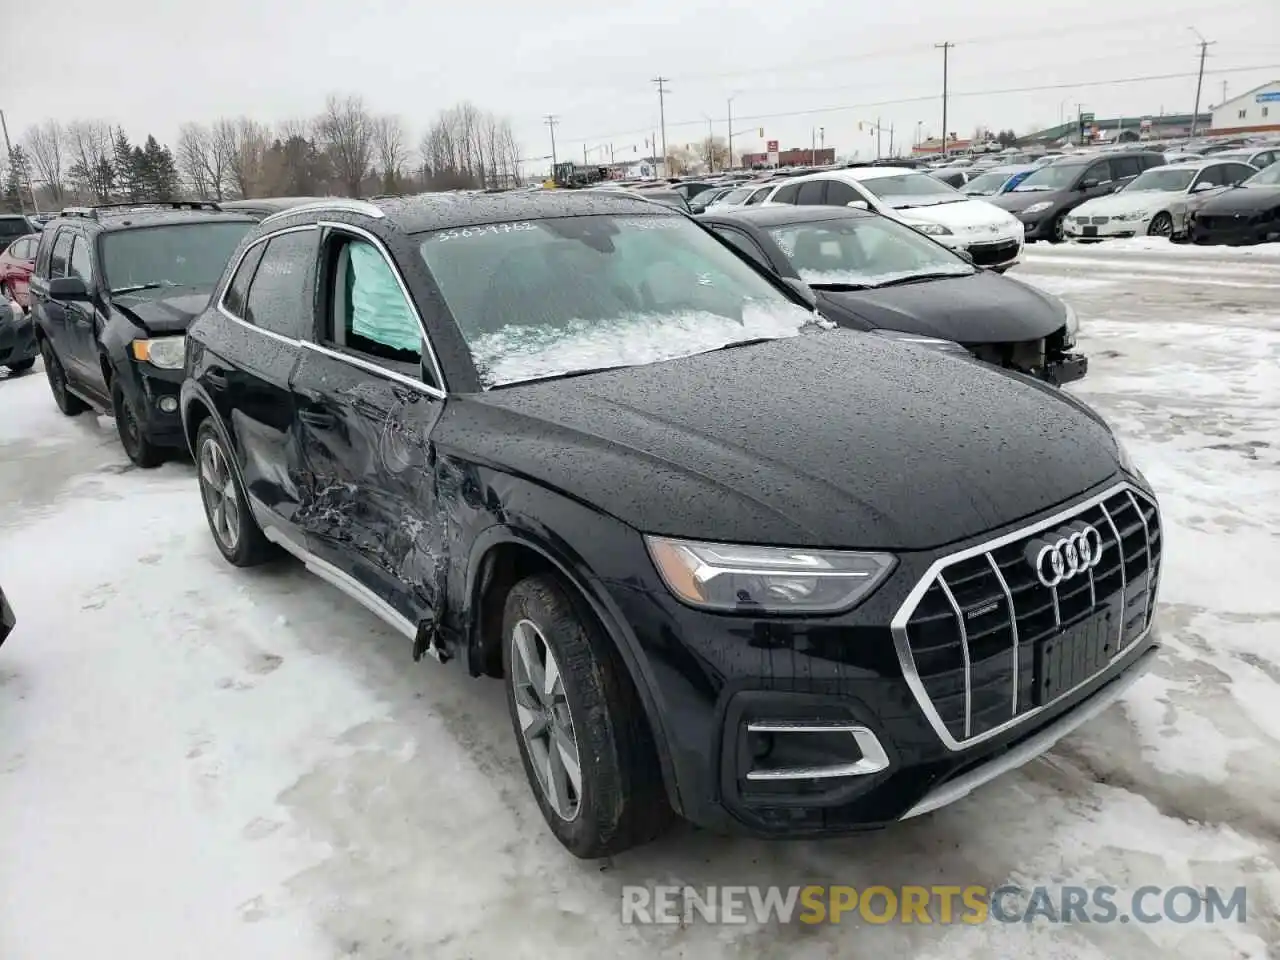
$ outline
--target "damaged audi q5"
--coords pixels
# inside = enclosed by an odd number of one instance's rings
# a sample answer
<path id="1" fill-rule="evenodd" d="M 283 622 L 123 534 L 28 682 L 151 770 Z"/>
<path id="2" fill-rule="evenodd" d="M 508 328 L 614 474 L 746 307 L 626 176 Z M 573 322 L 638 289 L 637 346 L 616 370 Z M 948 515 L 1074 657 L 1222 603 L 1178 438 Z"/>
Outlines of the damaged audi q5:
<path id="1" fill-rule="evenodd" d="M 936 809 L 1037 755 L 1116 699 L 1157 654 L 1154 614 L 1164 540 L 1156 497 L 1103 420 L 1078 399 L 1029 377 L 831 324 L 810 310 L 801 294 L 681 212 L 633 197 L 548 193 L 316 202 L 266 217 L 238 247 L 204 314 L 189 329 L 181 410 L 213 539 L 228 562 L 246 567 L 282 548 L 403 633 L 415 659 L 427 656 L 503 682 L 530 789 L 553 833 L 576 856 L 604 856 L 655 837 L 675 814 L 711 828 L 775 836 L 825 835 L 884 825 Z"/>

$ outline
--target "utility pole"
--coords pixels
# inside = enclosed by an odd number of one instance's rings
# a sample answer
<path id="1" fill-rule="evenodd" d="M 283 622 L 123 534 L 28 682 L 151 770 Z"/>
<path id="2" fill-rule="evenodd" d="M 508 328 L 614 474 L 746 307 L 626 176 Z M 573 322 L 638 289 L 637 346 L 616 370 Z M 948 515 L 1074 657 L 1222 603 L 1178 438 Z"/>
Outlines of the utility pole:
<path id="1" fill-rule="evenodd" d="M 811 127 L 811 149 L 809 165 L 814 167 L 816 160 L 815 161 L 816 149 L 816 130 Z"/>
<path id="2" fill-rule="evenodd" d="M 665 93 L 671 92 L 665 88 L 665 84 L 669 82 L 669 78 L 659 76 L 651 81 L 657 84 L 660 104 L 660 119 L 662 142 L 662 164 L 664 177 L 669 176 L 667 144 L 665 125 Z"/>
<path id="3" fill-rule="evenodd" d="M 1079 144 L 1083 146 L 1085 142 L 1082 104 L 1077 103 L 1077 136 Z"/>
<path id="4" fill-rule="evenodd" d="M 890 156 L 896 156 L 894 149 L 894 128 L 895 124 L 891 121 L 890 130 L 890 137 L 889 150 Z"/>
<path id="5" fill-rule="evenodd" d="M 555 136 L 555 128 L 559 121 L 555 115 L 546 115 L 544 119 L 545 124 L 549 127 L 551 140 L 552 178 L 555 178 L 555 171 L 557 164 Z"/>
<path id="6" fill-rule="evenodd" d="M 943 50 L 943 80 L 942 103 L 942 144 L 941 153 L 944 160 L 947 154 L 948 124 L 948 84 L 949 62 L 949 50 L 955 45 L 948 41 L 941 44 L 935 44 L 935 48 Z"/>
<path id="7" fill-rule="evenodd" d="M 1208 41 L 1193 27 L 1188 28 L 1199 38 L 1200 46 L 1199 69 L 1195 101 L 1190 130 L 1190 136 L 1194 137 L 1197 131 L 1203 78 L 1208 46 L 1214 45 L 1218 41 Z"/>
<path id="8" fill-rule="evenodd" d="M 727 101 L 728 113 L 728 168 L 731 169 L 737 165 L 733 161 L 733 148 L 732 143 L 733 139 L 732 116 L 732 106 L 734 97 L 729 97 Z"/>
<path id="9" fill-rule="evenodd" d="M 13 158 L 13 150 L 11 145 L 7 128 L 7 122 L 1 109 L 0 111 L 0 128 L 3 132 L 6 154 L 6 163 L 11 163 Z M 20 213 L 26 215 L 25 204 L 22 197 L 21 184 L 17 183 L 17 191 L 20 209 Z M 33 203 L 35 198 L 35 192 L 32 184 L 28 181 L 28 186 L 32 195 Z"/>
<path id="10" fill-rule="evenodd" d="M 877 160 L 882 159 L 882 151 L 881 147 L 882 143 L 882 130 L 880 117 L 878 116 L 875 124 L 877 141 Z"/>
<path id="11" fill-rule="evenodd" d="M 708 173 L 714 173 L 713 138 L 713 124 L 711 118 L 707 116 L 708 127 L 707 150 Z"/>
<path id="12" fill-rule="evenodd" d="M 1222 98 L 1219 106 L 1225 103 L 1227 99 L 1228 81 L 1224 80 L 1222 82 Z"/>

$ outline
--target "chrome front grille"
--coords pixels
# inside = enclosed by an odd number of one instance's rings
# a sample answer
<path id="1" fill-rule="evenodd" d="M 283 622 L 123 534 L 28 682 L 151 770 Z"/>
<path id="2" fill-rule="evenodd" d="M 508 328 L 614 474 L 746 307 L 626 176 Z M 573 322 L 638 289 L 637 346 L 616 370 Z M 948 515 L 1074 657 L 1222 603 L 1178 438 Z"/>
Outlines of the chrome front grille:
<path id="1" fill-rule="evenodd" d="M 1153 613 L 1163 545 L 1158 507 L 1145 493 L 1125 484 L 1017 532 L 935 562 L 893 619 L 893 635 L 904 673 L 920 705 L 944 744 L 958 750 L 1001 732 L 1035 714 L 1102 671 L 1133 646 L 1149 627 Z M 1063 528 L 1088 524 L 1098 531 L 1102 549 L 1097 565 L 1049 588 L 1042 583 L 1028 558 L 1028 545 Z"/>

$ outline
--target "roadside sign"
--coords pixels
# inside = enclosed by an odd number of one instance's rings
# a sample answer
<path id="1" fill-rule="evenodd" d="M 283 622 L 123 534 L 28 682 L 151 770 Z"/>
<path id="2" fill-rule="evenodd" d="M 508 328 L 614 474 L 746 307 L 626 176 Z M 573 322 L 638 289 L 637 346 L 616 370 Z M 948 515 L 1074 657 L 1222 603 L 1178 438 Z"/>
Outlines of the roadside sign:
<path id="1" fill-rule="evenodd" d="M 1259 103 L 1276 102 L 1280 102 L 1280 91 L 1267 91 L 1256 95 L 1255 102 Z"/>
<path id="2" fill-rule="evenodd" d="M 766 152 L 773 154 L 779 152 L 779 141 L 775 140 L 768 140 L 766 147 Z"/>
<path id="3" fill-rule="evenodd" d="M 1081 113 L 1080 120 L 1083 123 L 1090 123 L 1095 120 L 1095 114 L 1092 112 Z"/>
<path id="4" fill-rule="evenodd" d="M 1141 129 L 1146 130 L 1151 129 L 1153 122 L 1150 118 L 1145 118 L 1141 120 Z"/>

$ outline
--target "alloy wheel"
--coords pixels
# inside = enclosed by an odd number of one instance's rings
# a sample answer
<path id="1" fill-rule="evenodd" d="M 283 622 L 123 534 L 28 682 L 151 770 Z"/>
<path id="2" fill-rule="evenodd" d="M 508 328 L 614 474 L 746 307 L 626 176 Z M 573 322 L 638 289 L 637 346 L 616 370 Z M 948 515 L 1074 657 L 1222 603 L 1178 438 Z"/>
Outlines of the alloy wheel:
<path id="1" fill-rule="evenodd" d="M 200 448 L 199 479 L 202 496 L 214 535 L 226 551 L 233 552 L 238 544 L 240 524 L 240 507 L 238 495 L 227 459 L 219 444 L 214 440 L 208 438 Z"/>
<path id="2" fill-rule="evenodd" d="M 516 623 L 511 634 L 511 681 L 522 739 L 544 796 L 558 817 L 565 821 L 573 821 L 581 810 L 582 774 L 576 734 L 559 666 L 539 627 L 532 620 L 524 619 Z"/>
<path id="3" fill-rule="evenodd" d="M 1167 214 L 1161 213 L 1156 216 L 1151 223 L 1148 230 L 1149 235 L 1160 237 L 1171 237 L 1173 230 L 1172 218 Z"/>

